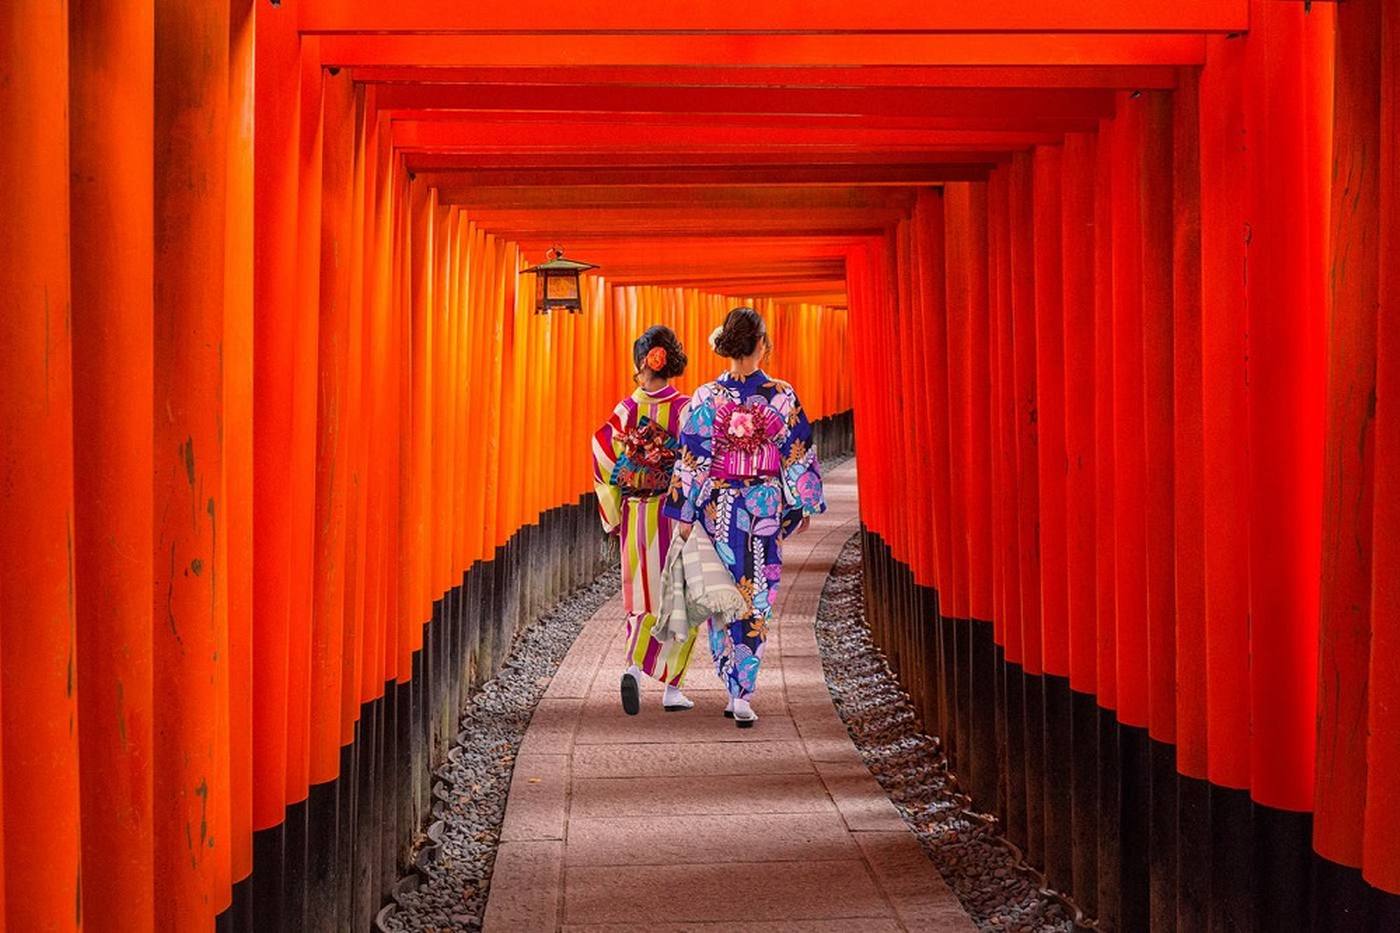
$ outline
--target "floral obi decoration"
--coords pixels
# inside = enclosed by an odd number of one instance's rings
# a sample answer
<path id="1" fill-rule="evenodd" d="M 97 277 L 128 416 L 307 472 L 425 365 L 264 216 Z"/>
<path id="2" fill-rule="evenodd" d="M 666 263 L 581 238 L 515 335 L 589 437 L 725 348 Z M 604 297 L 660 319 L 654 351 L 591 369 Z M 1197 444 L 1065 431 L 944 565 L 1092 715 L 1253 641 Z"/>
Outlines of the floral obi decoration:
<path id="1" fill-rule="evenodd" d="M 714 454 L 711 473 L 717 479 L 723 480 L 778 476 L 781 472 L 781 457 L 777 442 L 784 425 L 782 417 L 761 399 L 756 397 L 743 404 L 726 401 L 716 406 L 712 437 Z"/>
<path id="2" fill-rule="evenodd" d="M 677 440 L 660 424 L 643 415 L 636 425 L 624 432 L 621 438 L 622 451 L 612 472 L 611 483 L 628 496 L 654 496 L 665 492 L 670 484 L 672 468 L 677 456 L 679 446 Z"/>

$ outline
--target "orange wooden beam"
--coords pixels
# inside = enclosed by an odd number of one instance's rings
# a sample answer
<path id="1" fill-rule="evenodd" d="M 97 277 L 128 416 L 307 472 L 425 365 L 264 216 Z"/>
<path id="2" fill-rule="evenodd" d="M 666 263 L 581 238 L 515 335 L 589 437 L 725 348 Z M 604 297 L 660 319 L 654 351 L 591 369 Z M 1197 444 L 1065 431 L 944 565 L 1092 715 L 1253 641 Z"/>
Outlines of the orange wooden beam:
<path id="1" fill-rule="evenodd" d="M 429 185 L 438 187 L 448 203 L 473 203 L 483 189 L 502 188 L 675 187 L 698 188 L 743 184 L 777 187 L 884 186 L 931 186 L 951 181 L 983 179 L 994 161 L 960 161 L 924 164 L 895 165 L 787 164 L 665 168 L 661 167 L 521 168 L 462 169 L 449 172 L 431 164 L 433 156 L 413 156 L 406 165 L 422 179 L 427 175 Z M 428 164 L 420 167 L 419 159 L 428 160 Z"/>
<path id="2" fill-rule="evenodd" d="M 749 34 L 638 35 L 634 33 L 592 34 L 562 37 L 510 34 L 324 35 L 321 52 L 322 63 L 333 66 L 378 65 L 457 66 L 705 66 L 720 61 L 729 65 L 802 66 L 1156 66 L 1200 64 L 1204 61 L 1204 40 L 1197 34 L 1116 33 L 1065 33 L 1050 35 L 970 32 L 957 34 L 887 34 L 787 35 Z"/>
<path id="3" fill-rule="evenodd" d="M 406 83 L 558 87 L 566 85 L 623 86 L 662 85 L 676 87 L 760 88 L 765 87 L 839 89 L 876 88 L 1032 88 L 1171 89 L 1177 85 L 1177 71 L 1171 67 L 1133 64 L 1110 66 L 1078 65 L 1045 65 L 953 66 L 936 64 L 919 66 L 846 66 L 768 67 L 763 65 L 731 66 L 563 65 L 548 67 L 526 66 L 430 66 L 407 63 L 400 65 L 364 65 L 353 68 L 353 80 L 363 83 Z"/>
<path id="4" fill-rule="evenodd" d="M 990 164 L 1005 160 L 1011 150 L 944 145 L 904 150 L 885 148 L 858 149 L 848 145 L 785 151 L 778 149 L 756 149 L 737 144 L 729 148 L 653 151 L 643 149 L 607 151 L 544 151 L 478 152 L 428 151 L 404 153 L 405 166 L 412 171 L 513 171 L 529 169 L 560 171 L 577 169 L 579 178 L 590 178 L 592 172 L 619 171 L 625 169 L 648 169 L 658 173 L 705 168 L 748 169 L 796 166 L 800 168 L 890 170 L 951 164 Z"/>
<path id="5" fill-rule="evenodd" d="M 702 209 L 724 207 L 740 210 L 848 208 L 911 208 L 915 196 L 905 188 L 821 187 L 792 188 L 737 185 L 733 186 L 707 186 L 700 189 L 668 187 L 627 187 L 543 188 L 538 186 L 468 190 L 448 185 L 439 195 L 463 194 L 475 209 L 543 210 L 596 208 L 613 210 L 638 209 L 651 210 L 678 207 Z"/>
<path id="6" fill-rule="evenodd" d="M 724 0 L 699 0 L 679 6 L 649 3 L 639 0 L 582 0 L 545 9 L 520 4 L 484 4 L 473 8 L 468 18 L 455 0 L 405 0 L 388 4 L 373 0 L 311 0 L 301 5 L 300 26 L 303 32 L 417 32 L 442 31 L 513 32 L 529 31 L 588 32 L 600 30 L 762 32 L 847 32 L 851 31 L 1040 33 L 1130 31 L 1233 31 L 1249 27 L 1247 0 L 1139 0 L 1131 5 L 1104 0 L 987 0 L 974 4 L 910 4 L 901 0 L 871 0 L 862 4 L 811 3 L 806 0 L 772 0 L 759 4 L 737 4 Z"/>
<path id="7" fill-rule="evenodd" d="M 976 121 L 992 117 L 1025 123 L 1095 119 L 1112 114 L 1113 92 L 1101 89 L 896 87 L 892 88 L 794 88 L 785 86 L 699 87 L 667 83 L 648 85 L 592 85 L 579 83 L 552 86 L 457 84 L 393 84 L 382 87 L 377 96 L 378 107 L 389 110 L 530 111 L 557 120 L 569 113 L 587 121 L 602 112 L 674 114 L 762 114 L 770 116 L 892 117 L 925 119 L 948 117 Z"/>
<path id="8" fill-rule="evenodd" d="M 936 130 L 864 129 L 857 127 L 788 127 L 738 126 L 697 119 L 688 121 L 678 117 L 671 121 L 644 124 L 622 121 L 530 123 L 399 120 L 392 125 L 395 147 L 405 152 L 466 151 L 502 153 L 521 149 L 613 151 L 638 148 L 654 152 L 691 152 L 696 148 L 743 147 L 776 149 L 791 152 L 826 147 L 845 149 L 874 147 L 885 149 L 923 149 L 934 146 L 960 146 L 973 149 L 1018 148 L 1059 141 L 1061 134 L 1037 131 L 940 129 Z"/>

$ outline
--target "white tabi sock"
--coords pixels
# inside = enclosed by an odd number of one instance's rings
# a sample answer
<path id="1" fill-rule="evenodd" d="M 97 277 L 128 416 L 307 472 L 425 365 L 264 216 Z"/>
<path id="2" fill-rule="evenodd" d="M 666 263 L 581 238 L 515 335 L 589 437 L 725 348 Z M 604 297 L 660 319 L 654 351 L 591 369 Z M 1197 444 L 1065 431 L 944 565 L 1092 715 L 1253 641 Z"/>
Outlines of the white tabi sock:
<path id="1" fill-rule="evenodd" d="M 663 707 L 668 708 L 690 708 L 694 705 L 693 701 L 689 700 L 679 688 L 668 684 L 665 689 L 663 697 Z"/>

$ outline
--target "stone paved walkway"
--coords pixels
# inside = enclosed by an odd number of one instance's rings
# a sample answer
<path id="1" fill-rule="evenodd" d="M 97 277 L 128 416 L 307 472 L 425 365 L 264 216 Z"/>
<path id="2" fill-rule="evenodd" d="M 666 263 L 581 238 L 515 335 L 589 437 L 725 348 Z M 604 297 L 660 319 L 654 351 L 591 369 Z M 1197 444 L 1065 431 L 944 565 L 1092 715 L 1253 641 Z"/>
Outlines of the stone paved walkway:
<path id="1" fill-rule="evenodd" d="M 664 931 L 723 929 L 754 931 L 972 931 L 973 925 L 862 762 L 831 703 L 812 626 L 824 581 L 843 544 L 857 528 L 854 461 L 833 469 L 827 479 L 829 511 L 785 546 L 784 577 L 754 705 L 761 722 L 745 731 L 720 715 L 727 700 L 700 639 L 685 690 L 698 705 L 689 713 L 663 713 L 658 684 L 645 682 L 641 715 L 625 717 L 617 697 L 625 628 L 620 598 L 610 601 L 588 622 L 539 703 L 517 759 L 487 906 L 485 930 Z"/>

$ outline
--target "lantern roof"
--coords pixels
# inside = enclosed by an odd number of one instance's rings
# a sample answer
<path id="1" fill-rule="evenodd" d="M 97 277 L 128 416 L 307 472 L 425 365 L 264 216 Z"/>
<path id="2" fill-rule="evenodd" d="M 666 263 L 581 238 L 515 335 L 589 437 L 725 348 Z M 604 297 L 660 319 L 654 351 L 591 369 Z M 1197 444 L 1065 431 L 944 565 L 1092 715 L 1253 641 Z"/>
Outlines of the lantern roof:
<path id="1" fill-rule="evenodd" d="M 572 272 L 576 273 L 598 268 L 595 264 L 564 258 L 562 250 L 556 247 L 553 251 L 553 258 L 536 266 L 521 270 L 525 273 L 539 273 Z"/>

